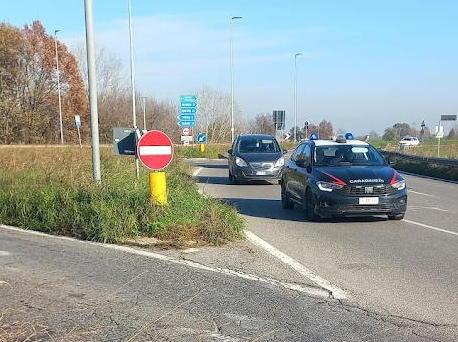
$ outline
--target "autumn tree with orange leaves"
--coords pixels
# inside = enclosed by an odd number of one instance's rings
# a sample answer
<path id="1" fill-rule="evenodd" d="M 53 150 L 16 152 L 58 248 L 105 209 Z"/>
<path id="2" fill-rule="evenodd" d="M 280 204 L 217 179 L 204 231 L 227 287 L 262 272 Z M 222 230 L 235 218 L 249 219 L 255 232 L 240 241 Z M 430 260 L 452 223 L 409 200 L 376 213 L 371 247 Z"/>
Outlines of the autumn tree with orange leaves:
<path id="1" fill-rule="evenodd" d="M 45 29 L 40 22 L 36 21 L 20 29 L 4 23 L 0 23 L 0 142 L 4 144 L 19 143 L 52 143 L 59 141 L 59 122 L 57 80 L 54 37 L 46 33 Z M 58 41 L 58 47 L 65 143 L 76 143 L 76 132 L 74 122 L 74 115 L 80 115 L 85 123 L 83 136 L 87 135 L 88 119 L 87 99 L 84 86 L 75 57 L 64 44 Z"/>

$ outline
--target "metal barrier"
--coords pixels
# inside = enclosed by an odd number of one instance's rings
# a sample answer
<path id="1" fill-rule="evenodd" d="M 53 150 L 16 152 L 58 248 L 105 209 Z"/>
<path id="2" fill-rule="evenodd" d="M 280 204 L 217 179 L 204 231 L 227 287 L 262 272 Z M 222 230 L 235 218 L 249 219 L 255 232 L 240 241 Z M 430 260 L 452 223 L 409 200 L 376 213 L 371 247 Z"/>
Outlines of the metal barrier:
<path id="1" fill-rule="evenodd" d="M 424 163 L 439 165 L 453 167 L 458 167 L 458 159 L 439 158 L 433 157 L 426 157 L 395 152 L 390 151 L 380 150 L 383 155 L 391 159 L 395 159 L 397 158 L 411 161 L 416 162 L 426 162 Z"/>

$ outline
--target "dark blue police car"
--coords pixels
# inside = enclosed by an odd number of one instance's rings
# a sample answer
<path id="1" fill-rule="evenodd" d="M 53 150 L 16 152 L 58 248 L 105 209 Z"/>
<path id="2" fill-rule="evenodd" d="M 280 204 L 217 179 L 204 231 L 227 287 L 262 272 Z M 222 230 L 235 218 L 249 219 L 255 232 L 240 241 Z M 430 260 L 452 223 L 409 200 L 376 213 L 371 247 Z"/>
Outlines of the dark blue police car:
<path id="1" fill-rule="evenodd" d="M 294 151 L 284 170 L 281 182 L 281 189 L 282 207 L 287 208 L 293 208 L 295 204 L 301 206 L 305 209 L 307 219 L 312 220 L 322 217 L 355 216 L 387 215 L 389 219 L 398 220 L 403 219 L 407 206 L 407 192 L 405 180 L 391 167 L 380 153 L 371 145 L 363 141 L 353 140 L 352 135 L 347 133 L 346 137 L 339 136 L 336 140 L 317 140 L 313 134 L 310 140 L 303 141 Z"/>

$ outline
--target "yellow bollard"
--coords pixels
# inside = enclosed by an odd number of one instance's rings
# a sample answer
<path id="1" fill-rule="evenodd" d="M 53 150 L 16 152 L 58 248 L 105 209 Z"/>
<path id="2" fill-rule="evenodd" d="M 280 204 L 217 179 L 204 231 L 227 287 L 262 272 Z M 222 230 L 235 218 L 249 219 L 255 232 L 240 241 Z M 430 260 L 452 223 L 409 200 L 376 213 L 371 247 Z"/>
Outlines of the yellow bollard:
<path id="1" fill-rule="evenodd" d="M 200 152 L 203 153 L 205 152 L 205 144 L 200 144 Z"/>
<path id="2" fill-rule="evenodd" d="M 167 195 L 166 172 L 151 172 L 149 175 L 149 184 L 150 198 L 152 202 L 157 205 L 161 205 L 162 206 L 167 205 Z"/>

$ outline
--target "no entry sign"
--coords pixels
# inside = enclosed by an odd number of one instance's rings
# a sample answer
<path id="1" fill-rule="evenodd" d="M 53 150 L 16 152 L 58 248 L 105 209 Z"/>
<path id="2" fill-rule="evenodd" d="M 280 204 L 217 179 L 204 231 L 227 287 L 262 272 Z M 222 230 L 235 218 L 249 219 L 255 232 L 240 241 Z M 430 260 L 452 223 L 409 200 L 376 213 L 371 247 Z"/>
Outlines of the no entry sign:
<path id="1" fill-rule="evenodd" d="M 170 138 L 166 134 L 161 131 L 156 130 L 152 130 L 143 135 L 138 142 L 137 147 L 137 156 L 145 167 L 151 170 L 161 170 L 167 167 L 171 162 L 173 158 L 173 144 Z"/>

